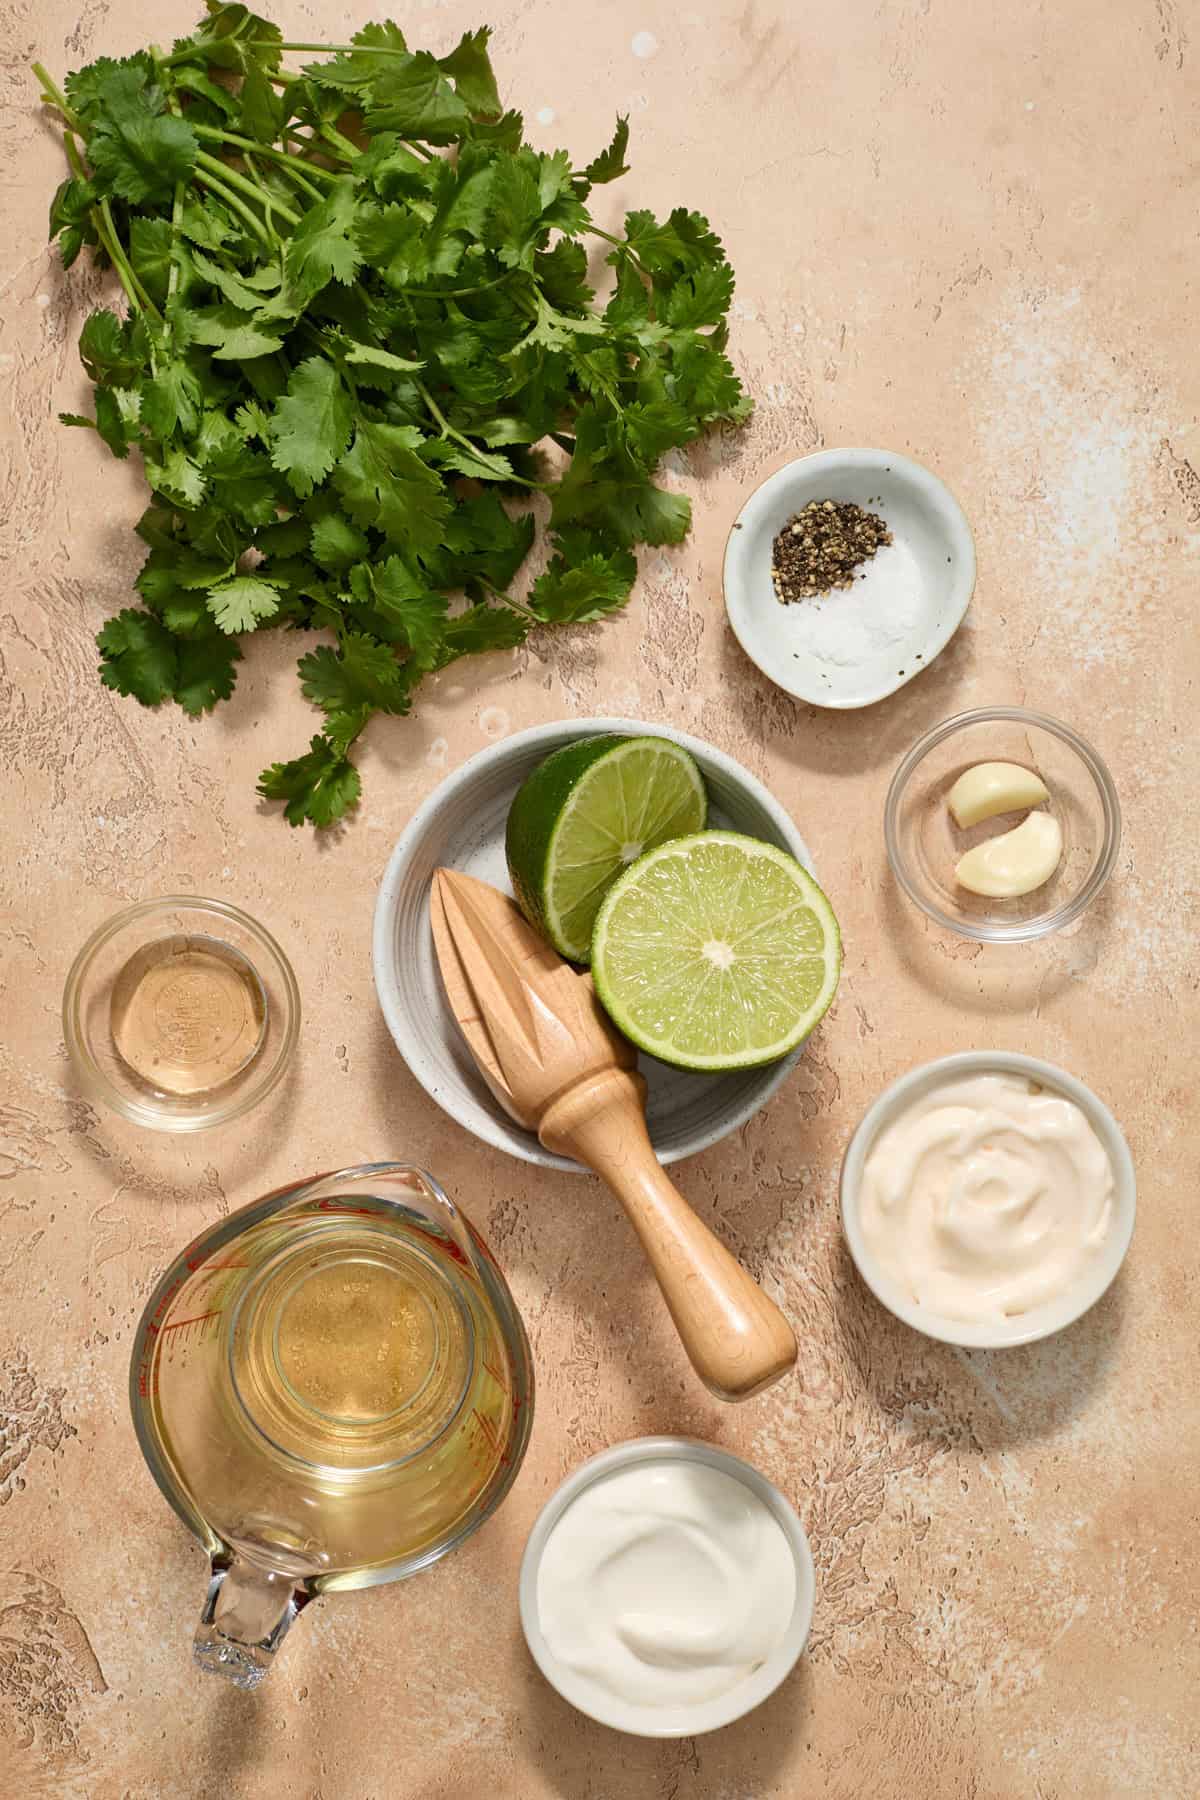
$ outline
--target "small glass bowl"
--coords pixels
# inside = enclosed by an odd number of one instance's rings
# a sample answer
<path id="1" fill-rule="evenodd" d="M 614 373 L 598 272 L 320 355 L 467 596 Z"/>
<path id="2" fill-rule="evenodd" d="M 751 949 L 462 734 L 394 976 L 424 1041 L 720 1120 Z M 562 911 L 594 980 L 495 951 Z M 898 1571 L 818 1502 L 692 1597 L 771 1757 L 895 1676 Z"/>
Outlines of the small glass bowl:
<path id="1" fill-rule="evenodd" d="M 971 939 L 988 942 L 1015 942 L 1041 939 L 1078 918 L 1104 887 L 1116 863 L 1121 833 L 1120 805 L 1110 774 L 1095 750 L 1071 728 L 1047 716 L 1019 707 L 992 707 L 964 712 L 934 728 L 909 751 L 894 774 L 887 796 L 884 825 L 887 853 L 895 877 L 910 899 L 935 922 Z M 960 773 L 985 761 L 1011 761 L 1037 771 L 1050 793 L 1047 809 L 1059 820 L 1063 835 L 1063 856 L 1051 880 L 1031 893 L 1014 899 L 979 896 L 955 884 L 954 868 L 965 851 L 1007 826 L 996 817 L 964 830 L 957 827 L 946 804 L 949 792 Z"/>
<path id="2" fill-rule="evenodd" d="M 69 972 L 63 996 L 63 1029 L 68 1050 L 85 1092 L 135 1124 L 172 1132 L 193 1132 L 225 1122 L 251 1110 L 277 1086 L 291 1059 L 300 1030 L 300 999 L 293 970 L 276 940 L 249 915 L 222 900 L 172 896 L 136 904 L 108 920 L 85 942 Z M 195 982 L 173 992 L 170 959 L 183 953 L 220 967 L 227 998 L 214 1012 L 211 993 Z M 125 1023 L 148 970 L 164 974 L 150 998 L 140 999 L 138 1018 L 149 1034 L 146 1054 L 132 1048 Z M 164 1047 L 177 1052 L 182 1073 L 163 1083 L 154 1079 L 154 1063 Z M 119 1034 L 132 1061 L 118 1048 Z"/>

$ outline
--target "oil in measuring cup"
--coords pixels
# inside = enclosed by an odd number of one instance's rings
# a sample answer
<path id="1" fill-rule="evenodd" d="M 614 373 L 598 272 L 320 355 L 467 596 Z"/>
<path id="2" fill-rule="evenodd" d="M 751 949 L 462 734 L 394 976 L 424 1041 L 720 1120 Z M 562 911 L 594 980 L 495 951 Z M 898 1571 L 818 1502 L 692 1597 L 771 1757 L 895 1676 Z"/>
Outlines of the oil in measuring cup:
<path id="1" fill-rule="evenodd" d="M 139 1330 L 133 1377 L 135 1419 L 144 1451 L 166 1496 L 211 1550 L 215 1570 L 238 1558 L 307 1593 L 386 1581 L 413 1572 L 453 1547 L 499 1503 L 519 1465 L 528 1435 L 531 1380 L 527 1342 L 503 1278 L 478 1238 L 428 1179 L 405 1170 L 390 1175 L 356 1171 L 258 1202 L 191 1246 L 160 1285 Z"/>

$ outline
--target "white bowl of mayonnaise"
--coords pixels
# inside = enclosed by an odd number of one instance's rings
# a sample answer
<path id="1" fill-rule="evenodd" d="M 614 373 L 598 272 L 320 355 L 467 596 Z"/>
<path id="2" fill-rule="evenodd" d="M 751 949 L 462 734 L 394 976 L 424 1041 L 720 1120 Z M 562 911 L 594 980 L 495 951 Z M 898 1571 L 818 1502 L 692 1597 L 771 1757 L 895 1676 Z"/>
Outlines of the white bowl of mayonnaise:
<path id="1" fill-rule="evenodd" d="M 1137 1204 L 1134 1169 L 1127 1143 L 1113 1115 L 1092 1091 L 1061 1068 L 1021 1054 L 985 1051 L 954 1055 L 920 1066 L 887 1088 L 866 1114 L 846 1150 L 840 1179 L 843 1232 L 858 1270 L 877 1299 L 901 1320 L 929 1337 L 966 1348 L 996 1348 L 1035 1342 L 1072 1324 L 1102 1296 L 1117 1274 L 1130 1243 Z"/>
<path id="2" fill-rule="evenodd" d="M 596 1455 L 569 1476 L 546 1503 L 530 1534 L 520 1572 L 520 1617 L 529 1650 L 546 1680 L 576 1709 L 609 1728 L 645 1737 L 680 1738 L 716 1730 L 744 1716 L 773 1693 L 795 1665 L 809 1636 L 814 1600 L 814 1565 L 801 1521 L 782 1493 L 753 1467 L 722 1449 L 686 1437 L 660 1436 L 632 1440 Z"/>

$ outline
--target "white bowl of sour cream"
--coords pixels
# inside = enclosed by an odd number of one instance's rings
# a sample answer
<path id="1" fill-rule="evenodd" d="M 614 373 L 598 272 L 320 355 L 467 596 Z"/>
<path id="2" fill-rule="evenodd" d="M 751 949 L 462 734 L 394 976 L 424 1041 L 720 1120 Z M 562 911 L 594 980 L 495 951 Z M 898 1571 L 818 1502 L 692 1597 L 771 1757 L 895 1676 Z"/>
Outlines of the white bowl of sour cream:
<path id="1" fill-rule="evenodd" d="M 634 1440 L 596 1455 L 567 1478 L 546 1503 L 530 1534 L 520 1572 L 520 1617 L 529 1650 L 546 1680 L 578 1710 L 607 1727 L 645 1737 L 678 1738 L 713 1731 L 742 1717 L 773 1693 L 795 1665 L 807 1641 L 813 1609 L 815 1571 L 805 1532 L 791 1504 L 759 1471 L 724 1450 L 688 1438 L 661 1436 Z"/>
<path id="2" fill-rule="evenodd" d="M 901 1320 L 928 1336 L 963 1347 L 998 1348 L 1037 1341 L 1073 1323 L 1102 1296 L 1117 1274 L 1131 1240 L 1136 1208 L 1135 1174 L 1128 1146 L 1111 1112 L 1085 1084 L 1053 1065 L 1020 1054 L 971 1051 L 918 1067 L 885 1090 L 858 1126 L 842 1161 L 841 1208 L 844 1234 L 859 1272 L 876 1297 Z"/>

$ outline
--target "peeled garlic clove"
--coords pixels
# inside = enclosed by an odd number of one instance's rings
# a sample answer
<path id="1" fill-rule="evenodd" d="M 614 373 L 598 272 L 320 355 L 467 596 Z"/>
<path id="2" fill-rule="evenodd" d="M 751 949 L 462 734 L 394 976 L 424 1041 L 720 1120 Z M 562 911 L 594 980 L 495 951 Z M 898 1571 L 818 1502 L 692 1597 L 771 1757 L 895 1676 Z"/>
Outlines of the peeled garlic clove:
<path id="1" fill-rule="evenodd" d="M 1033 811 L 1019 826 L 975 846 L 960 859 L 955 870 L 956 880 L 961 886 L 978 895 L 1003 898 L 1017 897 L 1031 892 L 1049 880 L 1058 866 L 1062 852 L 1062 832 L 1058 821 L 1047 812 Z"/>
<path id="2" fill-rule="evenodd" d="M 958 777 L 948 796 L 949 808 L 957 824 L 965 828 L 1004 812 L 1037 806 L 1049 799 L 1048 790 L 1037 774 L 1021 765 L 997 761 L 974 765 Z"/>

